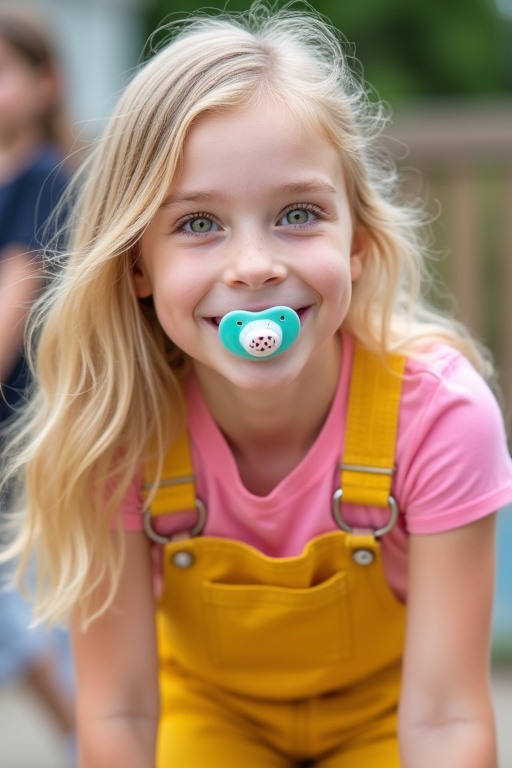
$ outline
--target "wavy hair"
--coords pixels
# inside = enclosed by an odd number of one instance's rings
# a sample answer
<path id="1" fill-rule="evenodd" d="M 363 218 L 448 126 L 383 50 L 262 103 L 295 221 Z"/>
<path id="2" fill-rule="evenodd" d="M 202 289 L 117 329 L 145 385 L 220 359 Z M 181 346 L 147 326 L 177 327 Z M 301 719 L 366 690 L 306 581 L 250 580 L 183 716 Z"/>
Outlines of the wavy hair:
<path id="1" fill-rule="evenodd" d="M 377 154 L 374 141 L 386 122 L 385 109 L 369 102 L 363 81 L 353 72 L 350 49 L 318 14 L 289 7 L 278 11 L 257 1 L 247 13 L 206 17 L 200 16 L 166 26 L 167 41 L 130 82 L 96 147 L 75 180 L 76 200 L 68 229 L 71 234 L 65 268 L 38 305 L 31 323 L 36 389 L 10 443 L 7 478 L 17 477 L 22 490 L 16 518 L 17 533 L 4 557 L 22 553 L 22 568 L 31 550 L 38 548 L 39 576 L 38 613 L 41 618 L 58 619 L 80 602 L 89 621 L 88 598 L 106 576 L 111 587 L 98 611 L 105 610 L 113 598 L 123 560 L 122 533 L 119 547 L 110 533 L 120 502 L 152 444 L 160 460 L 169 440 L 183 428 L 185 417 L 179 381 L 188 366 L 184 354 L 162 333 L 151 300 L 137 300 L 131 276 L 140 238 L 179 174 L 185 138 L 193 123 L 209 113 L 239 109 L 266 98 L 284 106 L 337 147 L 343 160 L 355 222 L 368 238 L 364 265 L 344 327 L 363 344 L 376 351 L 399 349 L 410 352 L 441 339 L 460 349 L 483 374 L 490 371 L 488 361 L 461 326 L 429 308 L 422 298 L 425 275 L 421 212 L 397 203 L 397 176 L 392 164 Z"/>

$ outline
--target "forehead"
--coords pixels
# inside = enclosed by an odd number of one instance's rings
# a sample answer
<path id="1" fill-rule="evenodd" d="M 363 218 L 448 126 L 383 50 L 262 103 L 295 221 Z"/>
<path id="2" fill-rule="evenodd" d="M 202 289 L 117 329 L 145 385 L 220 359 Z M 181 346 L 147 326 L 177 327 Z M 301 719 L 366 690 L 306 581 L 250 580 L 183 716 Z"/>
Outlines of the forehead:
<path id="1" fill-rule="evenodd" d="M 243 138 L 241 131 L 243 127 L 245 133 L 254 129 L 264 138 L 267 132 L 279 137 L 283 133 L 287 135 L 290 141 L 298 142 L 304 140 L 322 141 L 330 143 L 326 132 L 318 119 L 313 117 L 312 111 L 308 116 L 302 116 L 291 108 L 267 98 L 262 98 L 248 105 L 232 109 L 226 108 L 204 114 L 197 119 L 189 130 L 185 142 L 185 148 L 198 140 L 203 140 L 205 135 L 212 132 L 231 135 L 236 134 Z"/>
<path id="2" fill-rule="evenodd" d="M 197 182 L 203 177 L 209 177 L 210 181 L 245 175 L 249 178 L 260 177 L 262 170 L 269 179 L 284 174 L 300 177 L 302 173 L 325 175 L 338 178 L 343 175 L 341 154 L 328 139 L 325 131 L 321 131 L 319 126 L 312 126 L 283 106 L 263 101 L 241 109 L 219 112 L 202 116 L 191 128 L 184 143 L 182 171 L 177 186 Z"/>

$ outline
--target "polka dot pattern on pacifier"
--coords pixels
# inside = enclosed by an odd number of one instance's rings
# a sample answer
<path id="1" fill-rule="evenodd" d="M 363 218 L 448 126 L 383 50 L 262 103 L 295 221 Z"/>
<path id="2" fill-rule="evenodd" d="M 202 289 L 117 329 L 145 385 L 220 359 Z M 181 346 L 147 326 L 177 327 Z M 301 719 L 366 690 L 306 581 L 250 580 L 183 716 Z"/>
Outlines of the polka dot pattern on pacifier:
<path id="1" fill-rule="evenodd" d="M 265 319 L 251 321 L 241 329 L 239 336 L 239 342 L 246 352 L 255 357 L 266 357 L 275 353 L 280 347 L 282 343 L 283 335 L 281 328 L 276 323 L 271 320 Z"/>
<path id="2" fill-rule="evenodd" d="M 254 360 L 263 359 L 279 354 L 289 348 L 297 338 L 300 332 L 300 320 L 297 314 L 293 309 L 283 306 L 277 306 L 258 312 L 253 312 L 242 310 L 236 310 L 225 315 L 219 325 L 219 337 L 224 346 L 232 353 L 241 357 Z"/>

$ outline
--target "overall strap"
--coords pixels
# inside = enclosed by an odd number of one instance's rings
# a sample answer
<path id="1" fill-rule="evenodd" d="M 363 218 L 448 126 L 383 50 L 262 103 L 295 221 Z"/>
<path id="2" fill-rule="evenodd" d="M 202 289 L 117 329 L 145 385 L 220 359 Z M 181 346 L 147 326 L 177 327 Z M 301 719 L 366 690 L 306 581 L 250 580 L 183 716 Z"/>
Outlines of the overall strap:
<path id="1" fill-rule="evenodd" d="M 167 452 L 164 458 L 162 473 L 162 477 L 155 495 L 151 502 L 151 516 L 157 516 L 187 510 L 194 510 L 196 506 L 196 496 L 195 481 L 190 450 L 188 431 L 184 431 Z M 152 487 L 152 481 L 156 474 L 156 462 L 146 464 L 144 475 L 144 489 L 147 493 Z"/>
<path id="2" fill-rule="evenodd" d="M 395 464 L 395 453 L 401 392 L 405 362 L 405 356 L 398 354 L 390 354 L 383 358 L 376 356 L 357 344 L 355 348 L 350 388 L 344 455 L 340 466 L 342 497 L 344 502 L 371 506 L 388 507 Z"/>

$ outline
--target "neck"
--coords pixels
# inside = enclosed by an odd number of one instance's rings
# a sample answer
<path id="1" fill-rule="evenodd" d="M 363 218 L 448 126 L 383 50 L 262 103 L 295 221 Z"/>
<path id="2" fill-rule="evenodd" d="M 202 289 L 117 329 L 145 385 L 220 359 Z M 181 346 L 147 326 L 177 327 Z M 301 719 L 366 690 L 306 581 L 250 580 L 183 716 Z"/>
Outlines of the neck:
<path id="1" fill-rule="evenodd" d="M 229 443 L 238 466 L 241 478 L 248 490 L 259 495 L 266 495 L 304 458 L 320 432 L 327 416 L 338 385 L 341 356 L 341 347 L 337 335 L 327 350 L 293 382 L 282 388 L 261 392 L 247 391 L 234 386 L 209 371 L 196 367 L 196 373 L 203 396 L 210 411 Z"/>
<path id="2" fill-rule="evenodd" d="M 25 166 L 30 158 L 36 153 L 41 144 L 41 138 L 38 130 L 33 129 L 22 131 L 15 136 L 8 136 L 0 137 L 0 182 L 6 182 L 17 175 Z"/>

